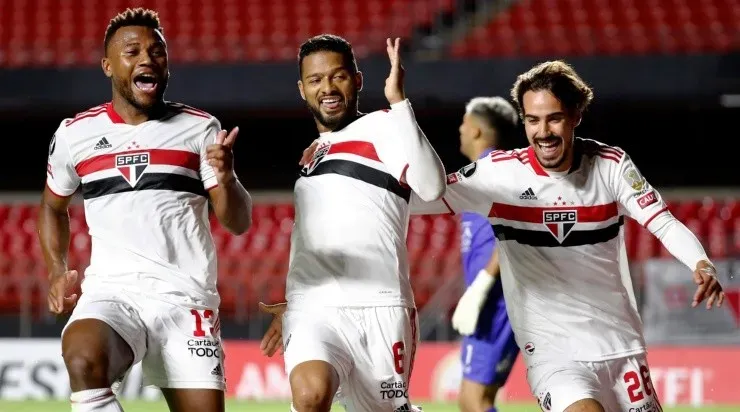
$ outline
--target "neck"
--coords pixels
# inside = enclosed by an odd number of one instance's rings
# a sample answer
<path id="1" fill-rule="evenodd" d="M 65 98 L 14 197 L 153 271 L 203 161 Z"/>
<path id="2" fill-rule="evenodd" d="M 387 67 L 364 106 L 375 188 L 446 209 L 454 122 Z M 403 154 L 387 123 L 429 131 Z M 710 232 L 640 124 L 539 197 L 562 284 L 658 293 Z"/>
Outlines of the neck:
<path id="1" fill-rule="evenodd" d="M 485 144 L 487 145 L 480 145 L 475 147 L 470 157 L 469 158 L 471 162 L 475 162 L 476 161 L 489 149 L 495 146 L 489 145 Z"/>
<path id="2" fill-rule="evenodd" d="M 137 108 L 132 105 L 119 94 L 115 94 L 112 99 L 112 103 L 114 111 L 128 124 L 133 125 L 137 125 L 152 119 L 161 112 L 164 106 L 164 102 L 158 102 L 151 110 L 145 111 Z"/>
<path id="3" fill-rule="evenodd" d="M 317 128 L 318 132 L 321 133 L 331 132 L 342 129 L 355 120 L 360 116 L 359 112 L 355 112 L 354 115 L 348 116 L 340 121 L 336 126 L 332 128 L 328 127 L 320 122 L 316 117 L 314 118 Z"/>

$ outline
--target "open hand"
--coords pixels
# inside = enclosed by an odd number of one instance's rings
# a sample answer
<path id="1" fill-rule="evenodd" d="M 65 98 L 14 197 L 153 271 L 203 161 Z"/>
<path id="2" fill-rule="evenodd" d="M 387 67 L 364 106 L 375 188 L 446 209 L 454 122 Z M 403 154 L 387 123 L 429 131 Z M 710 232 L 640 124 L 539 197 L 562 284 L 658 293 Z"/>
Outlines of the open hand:
<path id="1" fill-rule="evenodd" d="M 233 171 L 234 164 L 233 151 L 233 147 L 240 128 L 236 127 L 227 135 L 226 130 L 222 130 L 216 135 L 215 143 L 207 146 L 206 151 L 207 159 L 209 164 L 214 170 L 217 180 L 220 184 L 227 183 L 235 178 Z"/>
<path id="2" fill-rule="evenodd" d="M 404 77 L 405 71 L 401 63 L 400 50 L 400 38 L 396 38 L 393 42 L 389 37 L 386 40 L 387 51 L 391 66 L 390 73 L 386 80 L 384 89 L 385 97 L 391 105 L 405 100 L 404 83 Z"/>

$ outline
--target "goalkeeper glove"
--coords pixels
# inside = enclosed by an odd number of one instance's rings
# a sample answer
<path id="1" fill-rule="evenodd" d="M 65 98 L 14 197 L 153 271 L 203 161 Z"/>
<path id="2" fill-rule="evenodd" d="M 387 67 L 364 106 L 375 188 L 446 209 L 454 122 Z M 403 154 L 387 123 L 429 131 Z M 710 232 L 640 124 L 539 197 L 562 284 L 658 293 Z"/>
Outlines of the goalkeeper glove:
<path id="1" fill-rule="evenodd" d="M 488 273 L 485 269 L 482 269 L 471 284 L 466 290 L 459 301 L 452 317 L 452 327 L 462 335 L 471 335 L 475 330 L 480 312 L 487 298 L 488 293 L 490 289 L 496 281 L 496 278 Z"/>

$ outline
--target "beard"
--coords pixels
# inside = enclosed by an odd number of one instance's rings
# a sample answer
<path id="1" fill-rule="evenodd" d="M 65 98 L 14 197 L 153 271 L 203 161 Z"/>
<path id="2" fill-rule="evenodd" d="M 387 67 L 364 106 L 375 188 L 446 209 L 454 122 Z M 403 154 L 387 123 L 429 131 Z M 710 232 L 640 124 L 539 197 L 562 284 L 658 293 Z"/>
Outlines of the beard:
<path id="1" fill-rule="evenodd" d="M 347 124 L 357 116 L 357 97 L 348 98 L 346 102 L 346 106 L 344 111 L 331 115 L 323 114 L 320 108 L 320 103 L 314 104 L 307 101 L 307 107 L 310 112 L 316 121 L 326 128 L 333 131 L 338 129 Z"/>

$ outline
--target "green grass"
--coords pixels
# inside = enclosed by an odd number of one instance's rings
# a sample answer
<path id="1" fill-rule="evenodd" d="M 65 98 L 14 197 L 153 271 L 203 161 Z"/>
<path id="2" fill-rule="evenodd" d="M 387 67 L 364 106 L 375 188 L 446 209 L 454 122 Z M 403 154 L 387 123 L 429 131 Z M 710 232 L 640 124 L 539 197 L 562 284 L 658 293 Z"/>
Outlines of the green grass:
<path id="1" fill-rule="evenodd" d="M 61 401 L 0 401 L 0 412 L 66 412 L 70 411 L 69 403 Z M 283 402 L 277 403 L 272 403 L 241 401 L 229 401 L 226 408 L 227 412 L 290 412 L 289 405 Z M 165 402 L 123 401 L 122 404 L 126 412 L 167 412 Z M 697 408 L 687 407 L 665 408 L 665 412 L 727 412 L 740 410 L 740 406 L 705 406 Z M 500 412 L 541 412 L 537 404 L 503 404 L 498 408 Z M 456 412 L 459 408 L 454 404 L 434 403 L 422 404 L 424 412 Z M 342 411 L 341 407 L 333 410 Z"/>

